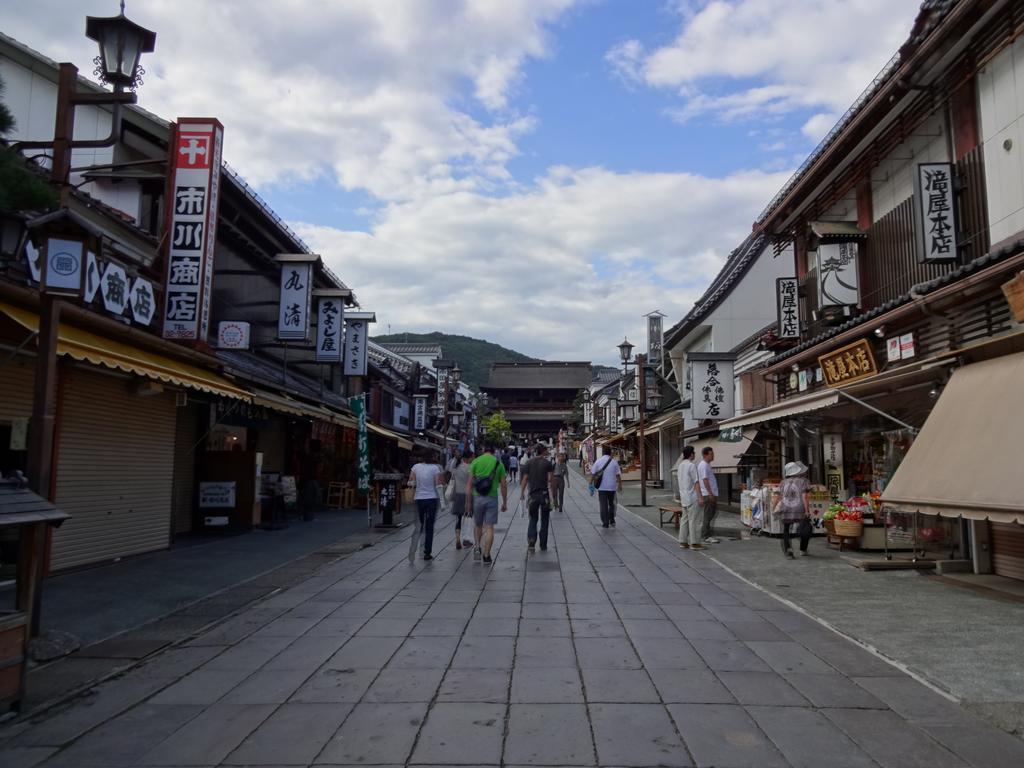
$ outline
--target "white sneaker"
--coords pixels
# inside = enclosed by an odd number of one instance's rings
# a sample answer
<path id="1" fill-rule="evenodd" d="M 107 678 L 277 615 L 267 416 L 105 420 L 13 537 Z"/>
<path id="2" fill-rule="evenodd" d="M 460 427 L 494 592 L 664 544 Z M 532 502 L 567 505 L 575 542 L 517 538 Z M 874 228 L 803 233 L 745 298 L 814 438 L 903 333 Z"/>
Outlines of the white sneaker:
<path id="1" fill-rule="evenodd" d="M 715 544 L 720 543 L 720 539 L 710 536 L 703 539 L 704 543 Z"/>
<path id="2" fill-rule="evenodd" d="M 480 561 L 482 558 L 482 553 L 480 547 L 474 547 L 473 552 L 473 561 Z"/>

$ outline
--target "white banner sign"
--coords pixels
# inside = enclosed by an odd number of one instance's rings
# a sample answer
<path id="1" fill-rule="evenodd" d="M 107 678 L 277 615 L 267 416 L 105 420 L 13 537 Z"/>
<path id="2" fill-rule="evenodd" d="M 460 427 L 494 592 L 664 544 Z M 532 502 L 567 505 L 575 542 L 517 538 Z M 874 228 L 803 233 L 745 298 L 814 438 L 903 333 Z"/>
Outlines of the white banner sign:
<path id="1" fill-rule="evenodd" d="M 78 294 L 82 290 L 85 255 L 85 247 L 83 241 L 51 237 L 46 241 L 46 268 L 44 278 L 46 289 Z"/>
<path id="2" fill-rule="evenodd" d="M 145 325 L 149 325 L 155 313 L 155 294 L 151 283 L 143 278 L 136 278 L 132 284 L 130 294 L 130 304 L 133 316 L 136 322 Z"/>
<path id="3" fill-rule="evenodd" d="M 663 321 L 663 316 L 659 313 L 653 313 L 647 316 L 647 348 L 648 362 L 657 369 L 660 373 L 664 374 Z"/>
<path id="4" fill-rule="evenodd" d="M 236 496 L 236 482 L 232 481 L 222 482 L 199 482 L 199 508 L 234 508 Z"/>
<path id="5" fill-rule="evenodd" d="M 248 349 L 250 345 L 251 333 L 251 328 L 250 323 L 238 321 L 221 321 L 218 325 L 218 348 L 223 349 Z"/>
<path id="6" fill-rule="evenodd" d="M 800 324 L 798 290 L 798 280 L 794 277 L 783 277 L 776 280 L 777 292 L 777 321 L 776 336 L 780 339 L 800 339 Z"/>
<path id="7" fill-rule="evenodd" d="M 342 359 L 343 347 L 343 325 L 344 307 L 342 299 L 337 297 L 318 297 L 317 312 L 318 318 L 316 352 L 315 356 L 316 362 L 333 363 L 340 363 Z"/>
<path id="8" fill-rule="evenodd" d="M 843 435 L 839 433 L 827 433 L 822 435 L 826 483 L 831 498 L 841 498 L 844 480 Z"/>
<path id="9" fill-rule="evenodd" d="M 395 397 L 393 405 L 392 425 L 406 429 L 410 429 L 410 405 L 408 401 L 402 398 Z"/>
<path id="10" fill-rule="evenodd" d="M 735 386 L 733 372 L 734 361 L 731 356 L 711 353 L 691 354 L 686 357 L 691 367 L 691 419 L 702 420 L 708 419 L 721 420 L 735 416 Z"/>
<path id="11" fill-rule="evenodd" d="M 306 341 L 309 335 L 313 264 L 309 263 L 284 262 L 281 266 L 278 331 L 278 340 Z"/>
<path id="12" fill-rule="evenodd" d="M 350 316 L 345 319 L 345 354 L 343 364 L 343 374 L 349 376 L 365 376 L 367 371 L 367 351 L 368 321 Z"/>
<path id="13" fill-rule="evenodd" d="M 917 205 L 915 212 L 921 240 L 923 262 L 936 262 L 952 260 L 957 257 L 957 247 L 953 164 L 949 163 L 922 163 L 917 165 L 917 175 L 915 179 L 915 190 Z"/>
<path id="14" fill-rule="evenodd" d="M 170 165 L 172 200 L 167 234 L 168 250 L 163 338 L 183 340 L 205 340 L 209 328 L 213 267 L 213 252 L 216 234 L 223 132 L 223 128 L 217 120 L 180 118 L 175 129 Z"/>
<path id="15" fill-rule="evenodd" d="M 426 429 L 427 405 L 428 395 L 414 395 L 413 425 L 413 429 L 418 432 L 422 432 Z"/>
<path id="16" fill-rule="evenodd" d="M 859 285 L 857 255 L 859 247 L 855 241 L 836 243 L 823 243 L 819 245 L 818 254 L 819 286 L 819 307 L 856 305 L 859 301 Z"/>

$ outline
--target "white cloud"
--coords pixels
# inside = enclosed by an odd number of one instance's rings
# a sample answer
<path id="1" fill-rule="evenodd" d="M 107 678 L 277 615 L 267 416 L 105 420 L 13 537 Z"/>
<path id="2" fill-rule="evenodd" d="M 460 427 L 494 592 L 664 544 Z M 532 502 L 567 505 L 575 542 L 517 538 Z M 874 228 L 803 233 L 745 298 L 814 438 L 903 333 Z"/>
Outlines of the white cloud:
<path id="1" fill-rule="evenodd" d="M 721 266 L 725 255 L 743 240 L 757 211 L 789 175 L 742 172 L 718 180 L 684 173 L 615 173 L 599 168 L 573 170 L 558 166 L 518 193 L 498 198 L 467 190 L 394 204 L 383 210 L 369 235 L 314 225 L 297 225 L 298 233 L 356 288 L 361 304 L 377 312 L 381 328 L 390 323 L 392 331 L 437 329 L 483 337 L 536 356 L 613 362 L 615 347 L 624 332 L 638 342 L 643 333 L 642 314 L 659 307 L 674 322 L 689 309 Z"/>
<path id="2" fill-rule="evenodd" d="M 672 43 L 646 51 L 638 40 L 625 41 L 612 48 L 606 57 L 617 74 L 630 76 L 654 87 L 678 90 L 683 104 L 671 113 L 674 118 L 684 121 L 706 113 L 727 121 L 783 113 L 803 108 L 826 108 L 817 118 L 841 113 L 869 83 L 905 39 L 921 0 L 714 0 L 698 9 L 680 3 L 680 31 Z M 804 128 L 807 135 L 823 134 L 818 123 Z"/>

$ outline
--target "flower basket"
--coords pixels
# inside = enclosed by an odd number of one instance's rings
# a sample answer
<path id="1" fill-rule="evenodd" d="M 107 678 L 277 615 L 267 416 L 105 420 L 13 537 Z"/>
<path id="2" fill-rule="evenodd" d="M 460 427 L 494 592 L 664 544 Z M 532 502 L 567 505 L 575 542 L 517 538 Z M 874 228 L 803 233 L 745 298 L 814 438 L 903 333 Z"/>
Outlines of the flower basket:
<path id="1" fill-rule="evenodd" d="M 833 522 L 836 536 L 853 538 L 860 537 L 862 532 L 863 526 L 862 520 L 845 520 L 835 519 Z"/>

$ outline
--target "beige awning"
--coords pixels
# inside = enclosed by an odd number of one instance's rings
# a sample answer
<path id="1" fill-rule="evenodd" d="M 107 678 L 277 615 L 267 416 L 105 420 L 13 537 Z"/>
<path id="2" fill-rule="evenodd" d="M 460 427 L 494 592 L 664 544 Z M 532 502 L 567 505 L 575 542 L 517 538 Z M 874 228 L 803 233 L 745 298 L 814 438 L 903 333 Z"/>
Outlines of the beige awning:
<path id="1" fill-rule="evenodd" d="M 366 426 L 368 431 L 373 433 L 381 437 L 395 441 L 400 449 L 411 450 L 413 447 L 413 442 L 409 439 L 367 420 Z"/>
<path id="2" fill-rule="evenodd" d="M 822 238 L 867 238 L 867 232 L 860 228 L 855 221 L 814 221 L 809 224 L 813 233 Z"/>
<path id="3" fill-rule="evenodd" d="M 1017 353 L 966 366 L 955 371 L 912 446 L 882 495 L 883 504 L 895 511 L 988 520 L 1004 523 L 1024 523 L 1024 506 L 1016 475 L 1020 467 L 1020 441 L 1024 431 L 1024 353 Z"/>
<path id="4" fill-rule="evenodd" d="M 767 422 L 772 420 L 823 409 L 836 405 L 840 397 L 837 391 L 824 391 L 794 398 L 790 398 L 778 403 L 720 422 L 719 426 L 722 430 L 731 427 L 740 427 Z"/>
<path id="5" fill-rule="evenodd" d="M 681 410 L 677 410 L 656 419 L 649 425 L 645 431 L 646 434 L 654 434 L 659 432 L 664 429 L 668 429 L 681 426 L 683 421 L 683 416 Z"/>
<path id="6" fill-rule="evenodd" d="M 695 447 L 695 461 L 701 461 L 702 452 L 705 447 L 711 447 L 714 452 L 713 470 L 717 473 L 733 474 L 737 472 L 740 461 L 745 453 L 751 446 L 757 434 L 757 428 L 748 428 L 743 430 L 742 438 L 738 441 L 729 442 L 720 439 L 720 433 L 703 440 L 697 439 L 688 442 Z M 681 454 L 673 466 L 673 473 L 677 469 L 682 459 Z"/>

